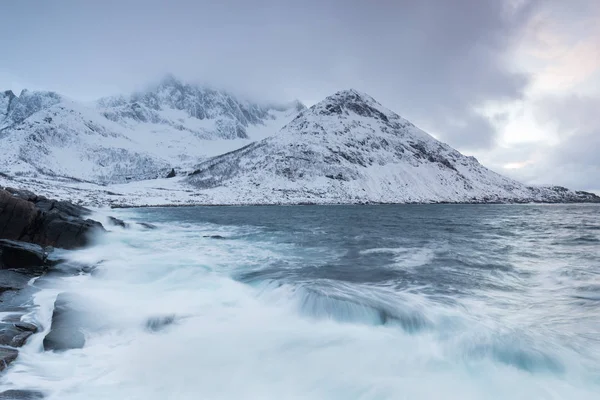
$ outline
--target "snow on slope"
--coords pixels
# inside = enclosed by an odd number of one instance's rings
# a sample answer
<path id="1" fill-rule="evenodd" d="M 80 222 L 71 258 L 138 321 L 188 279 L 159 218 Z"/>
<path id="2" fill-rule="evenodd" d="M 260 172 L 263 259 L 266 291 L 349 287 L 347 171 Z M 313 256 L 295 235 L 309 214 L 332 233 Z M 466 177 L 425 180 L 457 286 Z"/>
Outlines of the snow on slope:
<path id="1" fill-rule="evenodd" d="M 213 158 L 199 165 L 187 181 L 202 191 L 202 202 L 216 204 L 371 203 L 434 202 L 547 202 L 600 200 L 589 193 L 569 191 L 559 187 L 536 188 L 527 186 L 488 170 L 474 158 L 465 156 L 447 145 L 438 141 L 396 114 L 387 109 L 367 95 L 353 90 L 346 90 L 335 94 L 301 113 L 276 135 L 233 152 Z"/>
<path id="2" fill-rule="evenodd" d="M 23 90 L 19 96 L 15 96 L 13 92 L 9 90 L 0 94 L 0 131 L 20 123 L 33 114 L 41 110 L 49 107 L 61 101 L 61 97 L 57 94 L 53 92 L 47 92 L 43 91 L 37 92 L 31 92 L 27 90 Z"/>
<path id="3" fill-rule="evenodd" d="M 286 105 L 266 106 L 239 99 L 226 92 L 183 83 L 171 76 L 167 76 L 157 85 L 146 92 L 136 93 L 127 98 L 122 96 L 101 99 L 98 103 L 105 117 L 128 127 L 134 127 L 142 124 L 151 129 L 155 126 L 162 126 L 191 133 L 201 139 L 250 139 L 248 132 L 249 127 L 265 126 L 265 122 L 274 121 L 283 116 L 292 117 L 306 107 L 297 101 Z"/>
<path id="4" fill-rule="evenodd" d="M 172 77 L 168 77 L 148 92 L 134 94 L 129 98 L 119 97 L 103 99 L 91 105 L 77 103 L 52 92 L 23 92 L 19 97 L 8 91 L 0 94 L 0 172 L 10 175 L 34 177 L 64 177 L 103 184 L 162 177 L 172 168 L 185 171 L 205 158 L 242 147 L 255 140 L 275 133 L 305 106 L 297 102 L 281 106 L 264 106 L 237 99 L 228 93 L 183 84 Z"/>

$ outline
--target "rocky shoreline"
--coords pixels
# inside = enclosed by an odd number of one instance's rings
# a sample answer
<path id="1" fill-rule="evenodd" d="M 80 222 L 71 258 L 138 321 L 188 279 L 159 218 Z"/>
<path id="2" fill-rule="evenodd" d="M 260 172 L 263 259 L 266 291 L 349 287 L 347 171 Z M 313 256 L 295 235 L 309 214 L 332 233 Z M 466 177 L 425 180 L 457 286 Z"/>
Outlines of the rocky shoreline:
<path id="1" fill-rule="evenodd" d="M 35 286 L 41 278 L 55 274 L 72 275 L 91 272 L 94 266 L 72 265 L 61 258 L 61 253 L 65 251 L 79 249 L 91 244 L 94 236 L 104 234 L 108 231 L 101 223 L 89 218 L 91 210 L 67 201 L 59 201 L 40 196 L 26 190 L 0 187 L 0 373 L 18 358 L 19 350 L 31 336 L 42 331 L 42 326 L 26 318 L 33 308 L 32 297 L 39 289 Z M 50 329 L 43 340 L 44 351 L 58 351 L 83 347 L 85 340 L 84 336 L 77 325 L 73 323 L 73 317 L 78 311 L 73 306 L 71 295 L 67 293 L 59 293 L 55 302 Z M 42 399 L 44 394 L 33 391 L 0 390 L 0 399 Z M 107 224 L 127 229 L 129 224 L 110 216 Z M 154 227 L 149 224 L 145 224 L 146 230 Z"/>

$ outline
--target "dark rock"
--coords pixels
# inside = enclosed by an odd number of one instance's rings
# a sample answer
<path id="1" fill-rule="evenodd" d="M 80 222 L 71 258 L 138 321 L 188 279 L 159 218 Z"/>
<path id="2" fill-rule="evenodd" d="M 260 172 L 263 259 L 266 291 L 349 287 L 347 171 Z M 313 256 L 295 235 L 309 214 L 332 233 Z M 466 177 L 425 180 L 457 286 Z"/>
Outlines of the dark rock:
<path id="1" fill-rule="evenodd" d="M 147 229 L 151 229 L 150 230 L 158 228 L 154 225 L 149 223 L 142 222 L 140 222 L 137 224 Z"/>
<path id="2" fill-rule="evenodd" d="M 9 187 L 6 187 L 5 190 L 14 196 L 28 201 L 34 201 L 39 197 L 32 192 L 24 189 L 17 189 Z"/>
<path id="3" fill-rule="evenodd" d="M 23 330 L 14 324 L 10 323 L 0 322 L 0 345 L 8 346 L 13 347 L 21 347 L 26 341 L 34 332 L 30 330 Z M 35 329 L 37 330 L 37 326 Z"/>
<path id="4" fill-rule="evenodd" d="M 36 207 L 41 210 L 47 212 L 55 211 L 69 217 L 80 218 L 84 217 L 92 213 L 90 210 L 84 207 L 65 201 L 60 201 L 48 199 L 42 196 L 38 196 L 35 202 Z"/>
<path id="5" fill-rule="evenodd" d="M 39 213 L 36 209 L 34 203 L 28 201 L 14 196 L 4 190 L 0 190 L 0 238 L 18 240 L 26 230 L 30 226 L 35 223 Z"/>
<path id="6" fill-rule="evenodd" d="M 33 333 L 38 333 L 36 332 L 40 329 L 36 325 L 31 323 L 20 321 L 16 322 L 14 322 L 15 327 L 22 331 L 25 331 Z"/>
<path id="7" fill-rule="evenodd" d="M 27 286 L 28 282 L 32 277 L 37 275 L 37 270 L 31 271 L 24 270 L 22 269 L 17 271 L 11 270 L 0 269 L 0 295 L 6 291 L 10 291 L 19 290 Z M 5 311 L 4 306 L 2 311 Z M 28 271 L 31 274 L 27 274 Z"/>
<path id="8" fill-rule="evenodd" d="M 167 178 L 172 178 L 176 176 L 176 172 L 175 172 L 174 168 L 173 168 L 166 177 Z"/>
<path id="9" fill-rule="evenodd" d="M 3 239 L 0 239 L 0 269 L 18 269 L 37 270 L 41 273 L 44 269 L 44 265 L 47 255 L 47 254 L 41 246 L 35 244 Z"/>
<path id="10" fill-rule="evenodd" d="M 220 235 L 204 235 L 203 237 L 207 238 L 218 239 L 225 239 L 227 238 Z"/>
<path id="11" fill-rule="evenodd" d="M 77 310 L 74 305 L 76 298 L 72 295 L 68 293 L 60 293 L 55 301 L 50 332 L 46 336 L 43 341 L 44 350 L 53 350 L 60 351 L 77 348 L 82 348 L 85 344 L 85 337 L 78 324 L 78 318 L 81 311 Z"/>
<path id="12" fill-rule="evenodd" d="M 2 371 L 7 368 L 9 364 L 17 358 L 18 354 L 18 350 L 8 347 L 4 346 L 0 346 L 0 371 Z"/>
<path id="13" fill-rule="evenodd" d="M 21 320 L 23 313 L 14 314 L 6 317 L 0 322 L 0 324 L 4 323 L 8 323 L 13 325 L 17 328 L 22 331 L 29 331 L 33 333 L 37 332 L 39 328 L 34 324 L 22 321 Z M 26 311 L 24 310 L 18 310 L 21 311 Z M 5 311 L 7 310 L 2 310 Z"/>
<path id="14" fill-rule="evenodd" d="M 110 216 L 108 218 L 109 223 L 114 226 L 118 226 L 124 228 L 128 228 L 128 224 L 123 221 L 123 220 Z"/>
<path id="15" fill-rule="evenodd" d="M 6 190 L 0 190 L 0 238 L 30 242 L 45 246 L 52 246 L 69 249 L 81 247 L 88 245 L 91 233 L 104 230 L 100 222 L 81 218 L 90 213 L 86 208 L 63 201 L 50 200 L 42 196 L 38 196 L 28 191 L 9 188 Z"/>
<path id="16" fill-rule="evenodd" d="M 8 390 L 0 393 L 0 400 L 36 400 L 43 399 L 44 397 L 43 393 L 37 391 L 27 390 Z"/>
<path id="17" fill-rule="evenodd" d="M 153 332 L 157 332 L 174 323 L 176 319 L 174 315 L 169 315 L 165 316 L 161 316 L 153 317 L 149 318 L 146 322 L 146 327 L 149 331 Z"/>
<path id="18" fill-rule="evenodd" d="M 84 247 L 90 243 L 90 236 L 95 232 L 100 232 L 105 230 L 99 222 L 89 219 L 85 220 L 78 218 L 66 216 L 59 212 L 52 211 L 45 214 L 41 220 L 39 225 L 34 228 L 33 232 L 29 235 L 25 235 L 22 239 L 46 246 L 53 246 L 61 248 L 70 249 Z"/>

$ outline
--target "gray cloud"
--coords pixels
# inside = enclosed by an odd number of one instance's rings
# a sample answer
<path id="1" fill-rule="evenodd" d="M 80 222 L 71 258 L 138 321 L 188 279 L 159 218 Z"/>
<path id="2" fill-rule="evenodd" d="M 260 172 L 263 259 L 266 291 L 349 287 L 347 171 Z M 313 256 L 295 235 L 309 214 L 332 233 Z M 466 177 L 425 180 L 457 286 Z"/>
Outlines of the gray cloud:
<path id="1" fill-rule="evenodd" d="M 600 191 L 600 113 L 600 97 L 570 95 L 564 96 L 545 97 L 536 103 L 536 117 L 540 123 L 553 128 L 561 134 L 561 141 L 559 145 L 549 148 L 541 164 L 529 173 L 538 180 L 595 191 Z"/>
<path id="2" fill-rule="evenodd" d="M 287 1 L 269 0 L 247 1 L 110 1 L 95 2 L 73 1 L 34 2 L 26 1 L 0 3 L 0 47 L 3 57 L 2 68 L 37 87 L 46 87 L 85 99 L 136 89 L 170 71 L 186 80 L 200 81 L 268 100 L 288 100 L 296 97 L 307 102 L 317 101 L 337 90 L 352 87 L 367 92 L 395 111 L 461 149 L 489 148 L 494 142 L 494 130 L 490 121 L 475 112 L 473 108 L 488 100 L 508 100 L 520 98 L 527 83 L 527 76 L 510 71 L 506 55 L 535 9 L 537 2 L 522 2 L 520 8 L 510 8 L 509 2 L 472 0 L 403 0 L 359 1 L 327 0 Z"/>

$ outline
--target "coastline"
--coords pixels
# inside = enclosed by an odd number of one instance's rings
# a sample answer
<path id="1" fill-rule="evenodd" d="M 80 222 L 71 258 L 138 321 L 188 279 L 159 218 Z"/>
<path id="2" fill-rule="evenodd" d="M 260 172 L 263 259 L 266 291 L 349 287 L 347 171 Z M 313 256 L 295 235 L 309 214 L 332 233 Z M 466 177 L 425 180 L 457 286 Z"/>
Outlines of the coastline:
<path id="1" fill-rule="evenodd" d="M 42 349 L 46 351 L 61 351 L 84 346 L 84 335 L 72 318 L 78 310 L 73 308 L 67 292 L 57 293 L 49 326 L 36 319 L 35 314 L 37 307 L 34 300 L 36 295 L 46 285 L 46 278 L 91 274 L 95 266 L 70 261 L 69 252 L 93 246 L 97 237 L 109 234 L 114 227 L 128 229 L 139 225 L 139 230 L 155 229 L 153 225 L 145 223 L 132 224 L 108 215 L 100 222 L 91 210 L 71 202 L 49 198 L 26 190 L 0 187 L 0 374 L 18 359 L 22 347 L 26 346 L 31 338 L 43 335 Z M 38 392 L 0 391 L 0 398 L 43 398 Z"/>
<path id="2" fill-rule="evenodd" d="M 254 192 L 233 194 L 222 188 L 200 190 L 187 183 L 184 176 L 139 181 L 119 184 L 101 185 L 89 182 L 78 182 L 67 179 L 0 176 L 0 187 L 14 187 L 21 190 L 29 190 L 45 196 L 67 201 L 86 207 L 109 208 L 183 207 L 252 206 L 292 206 L 327 205 L 382 205 L 481 204 L 569 204 L 600 203 L 600 197 L 592 193 L 580 191 L 574 192 L 568 191 L 564 192 L 560 187 L 539 194 L 535 197 L 522 198 L 518 197 L 503 198 L 493 195 L 465 198 L 464 194 L 458 199 L 410 199 L 405 201 L 401 199 L 371 199 L 364 197 L 353 198 L 333 192 L 324 197 L 309 191 L 271 194 Z"/>

